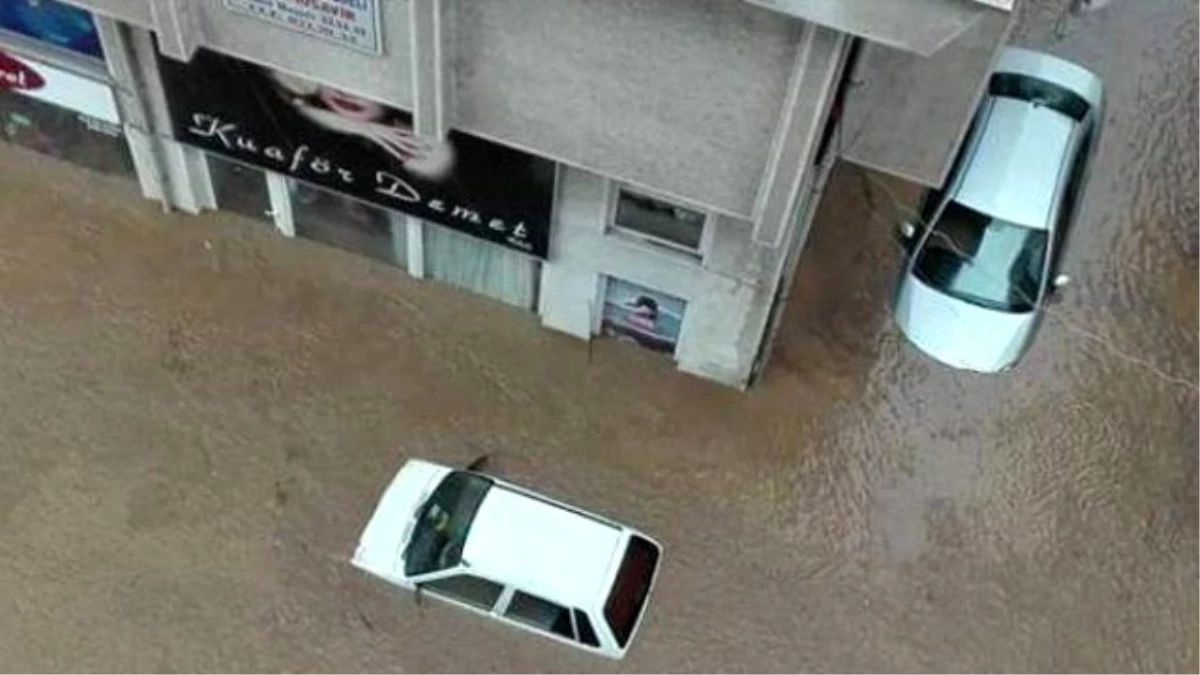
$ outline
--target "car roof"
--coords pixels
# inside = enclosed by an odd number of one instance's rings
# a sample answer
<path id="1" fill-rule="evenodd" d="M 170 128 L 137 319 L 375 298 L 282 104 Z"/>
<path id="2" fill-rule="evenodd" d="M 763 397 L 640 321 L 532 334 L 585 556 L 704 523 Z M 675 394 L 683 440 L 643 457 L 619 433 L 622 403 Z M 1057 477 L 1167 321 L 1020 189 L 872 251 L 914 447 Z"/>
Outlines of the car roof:
<path id="1" fill-rule="evenodd" d="M 498 481 L 484 498 L 475 516 L 461 556 L 469 569 L 500 583 L 513 585 L 517 589 L 569 607 L 587 609 L 597 606 L 607 595 L 610 570 L 625 535 L 622 529 L 602 520 L 520 491 Z"/>
<path id="2" fill-rule="evenodd" d="M 956 201 L 991 217 L 1038 229 L 1050 229 L 1051 210 L 1060 187 L 1060 175 L 1077 123 L 1068 116 L 1048 107 L 1005 97 L 993 97 L 976 145 L 969 156 L 954 195 Z"/>

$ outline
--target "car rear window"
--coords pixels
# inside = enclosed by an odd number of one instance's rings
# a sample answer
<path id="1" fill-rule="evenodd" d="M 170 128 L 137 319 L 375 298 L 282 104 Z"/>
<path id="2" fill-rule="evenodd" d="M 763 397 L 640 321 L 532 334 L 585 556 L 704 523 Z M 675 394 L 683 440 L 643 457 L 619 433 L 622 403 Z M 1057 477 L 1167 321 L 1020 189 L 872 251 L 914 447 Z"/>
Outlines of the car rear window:
<path id="1" fill-rule="evenodd" d="M 625 553 L 612 589 L 604 607 L 604 616 L 619 646 L 624 648 L 632 634 L 645 605 L 661 554 L 657 545 L 641 537 L 633 536 Z"/>
<path id="2" fill-rule="evenodd" d="M 1072 91 L 1037 78 L 1015 73 L 997 73 L 991 76 L 988 90 L 990 95 L 1016 99 L 1046 106 L 1079 122 L 1083 120 L 1090 107 L 1085 99 Z"/>

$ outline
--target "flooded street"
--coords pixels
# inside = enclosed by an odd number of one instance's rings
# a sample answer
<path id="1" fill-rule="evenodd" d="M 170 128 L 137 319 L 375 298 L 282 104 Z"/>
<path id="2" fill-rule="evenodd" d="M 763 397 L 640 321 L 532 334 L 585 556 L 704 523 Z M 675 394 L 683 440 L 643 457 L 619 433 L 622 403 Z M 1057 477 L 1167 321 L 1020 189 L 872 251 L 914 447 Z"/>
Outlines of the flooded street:
<path id="1" fill-rule="evenodd" d="M 9 670 L 456 671 L 1197 671 L 1198 223 L 1196 3 L 1186 0 L 1115 0 L 1102 9 L 1059 22 L 1063 2 L 1028 2 L 1012 41 L 1075 59 L 1105 77 L 1107 124 L 1064 269 L 1074 279 L 1019 367 L 1000 377 L 953 372 L 916 353 L 890 321 L 888 303 L 901 257 L 891 229 L 917 193 L 909 185 L 844 164 L 836 169 L 800 267 L 770 366 L 756 389 L 742 394 L 675 372 L 670 363 L 621 343 L 583 343 L 538 327 L 536 318 L 311 242 L 282 239 L 265 227 L 228 214 L 177 216 L 135 196 L 136 187 L 0 144 L 0 659 Z M 379 492 L 407 456 L 462 463 L 485 451 L 493 453 L 492 470 L 511 480 L 635 525 L 665 543 L 664 568 L 644 627 L 626 660 L 611 662 L 392 590 L 346 563 Z"/>
<path id="2" fill-rule="evenodd" d="M 1117 2 L 1053 30 L 1065 2 L 1027 4 L 1012 42 L 1049 51 L 1088 65 L 1106 79 L 1108 111 L 1103 141 L 1064 269 L 1074 280 L 1017 370 L 998 378 L 950 371 L 917 354 L 890 322 L 887 309 L 900 249 L 885 233 L 915 201 L 912 189 L 853 167 L 840 166 L 804 260 L 777 355 L 786 373 L 767 377 L 774 384 L 813 387 L 838 398 L 823 445 L 836 449 L 792 478 L 814 494 L 801 511 L 816 514 L 841 543 L 864 557 L 863 581 L 887 601 L 872 596 L 895 668 L 1046 670 L 1194 670 L 1196 666 L 1197 324 L 1196 6 L 1178 2 Z M 882 667 L 886 661 L 871 660 L 844 667 Z"/>

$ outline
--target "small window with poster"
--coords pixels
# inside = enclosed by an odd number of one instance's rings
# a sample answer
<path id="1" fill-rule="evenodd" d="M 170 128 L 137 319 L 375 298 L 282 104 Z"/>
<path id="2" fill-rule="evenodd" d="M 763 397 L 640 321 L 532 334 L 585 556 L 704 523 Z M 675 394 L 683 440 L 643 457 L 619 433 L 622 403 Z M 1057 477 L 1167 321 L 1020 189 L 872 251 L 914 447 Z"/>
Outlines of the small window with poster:
<path id="1" fill-rule="evenodd" d="M 632 342 L 661 353 L 673 354 L 678 341 L 686 305 L 684 300 L 622 280 L 610 277 L 607 284 L 603 308 L 601 330 L 602 334 L 623 341 Z"/>

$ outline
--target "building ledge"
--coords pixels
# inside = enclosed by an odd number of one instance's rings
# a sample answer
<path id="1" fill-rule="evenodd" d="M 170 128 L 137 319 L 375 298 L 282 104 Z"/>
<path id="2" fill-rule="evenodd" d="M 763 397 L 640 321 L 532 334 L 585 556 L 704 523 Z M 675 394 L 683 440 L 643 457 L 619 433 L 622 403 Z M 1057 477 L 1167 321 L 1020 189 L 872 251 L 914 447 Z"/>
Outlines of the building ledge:
<path id="1" fill-rule="evenodd" d="M 985 16 L 999 12 L 1010 13 L 1016 0 L 745 0 L 753 4 L 761 6 L 903 51 L 928 57 L 958 37 Z"/>

